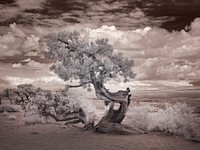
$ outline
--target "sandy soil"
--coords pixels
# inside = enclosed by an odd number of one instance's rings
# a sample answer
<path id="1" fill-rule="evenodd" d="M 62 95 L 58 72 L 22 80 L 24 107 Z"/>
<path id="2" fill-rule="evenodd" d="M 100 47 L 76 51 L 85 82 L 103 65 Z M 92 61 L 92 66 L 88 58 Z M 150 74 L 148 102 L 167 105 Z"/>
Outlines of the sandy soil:
<path id="1" fill-rule="evenodd" d="M 0 121 L 1 119 L 0 128 L 0 150 L 62 150 L 112 150 L 123 150 L 121 149 L 130 150 L 170 150 L 174 149 L 179 150 L 200 150 L 200 144 L 192 141 L 188 141 L 180 137 L 165 135 L 162 133 L 151 133 L 140 135 L 113 135 L 101 134 L 95 133 L 91 131 L 82 131 L 78 128 L 71 128 L 65 127 L 59 123 L 54 123 L 30 125 L 24 125 L 22 118 L 22 114 L 18 112 L 16 113 L 9 113 L 9 115 L 0 114 Z M 11 115 L 15 115 L 17 117 L 16 120 L 11 120 L 7 117 Z"/>

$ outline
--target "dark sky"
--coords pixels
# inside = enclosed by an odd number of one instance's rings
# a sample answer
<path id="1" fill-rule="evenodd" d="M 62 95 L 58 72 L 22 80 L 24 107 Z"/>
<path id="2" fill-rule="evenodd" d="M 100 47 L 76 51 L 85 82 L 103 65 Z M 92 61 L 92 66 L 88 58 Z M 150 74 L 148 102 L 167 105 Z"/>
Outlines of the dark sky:
<path id="1" fill-rule="evenodd" d="M 118 27 L 126 28 L 127 29 L 135 27 L 152 26 L 158 26 L 166 29 L 170 31 L 175 30 L 179 30 L 183 29 L 191 23 L 194 19 L 200 16 L 200 0 L 119 0 L 121 1 L 113 0 L 100 0 L 96 1 L 92 0 L 43 0 L 38 1 L 43 1 L 40 8 L 25 8 L 19 13 L 14 16 L 10 16 L 5 18 L 0 19 L 0 26 L 7 26 L 13 22 L 16 22 L 17 24 L 32 25 L 41 25 L 52 26 L 41 21 L 47 19 L 54 19 L 61 18 L 66 24 L 70 23 L 74 24 L 83 23 L 110 24 L 112 24 Z M 144 14 L 148 21 L 144 22 L 140 21 L 133 21 L 129 16 L 129 19 L 124 19 L 124 15 L 132 12 L 138 7 Z M 21 6 L 24 0 L 4 0 L 0 0 L 1 8 L 5 9 L 6 7 L 13 8 L 19 8 L 19 1 Z M 68 13 L 68 16 L 63 17 L 64 13 Z M 136 19 L 141 20 L 140 16 Z M 37 21 L 34 20 L 37 19 Z"/>

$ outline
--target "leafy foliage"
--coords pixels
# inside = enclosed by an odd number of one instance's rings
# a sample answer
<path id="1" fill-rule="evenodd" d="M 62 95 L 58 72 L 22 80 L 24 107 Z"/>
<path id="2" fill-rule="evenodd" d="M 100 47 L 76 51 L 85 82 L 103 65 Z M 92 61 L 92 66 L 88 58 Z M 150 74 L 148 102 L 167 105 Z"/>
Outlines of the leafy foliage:
<path id="1" fill-rule="evenodd" d="M 48 116 L 49 113 L 60 117 L 64 117 L 69 114 L 74 113 L 79 111 L 80 107 L 80 105 L 76 99 L 68 98 L 70 97 L 66 94 L 67 92 L 66 90 L 62 90 L 60 89 L 59 91 L 53 92 L 49 90 L 44 90 L 40 88 L 35 88 L 33 85 L 29 84 L 22 84 L 16 87 L 16 89 L 12 89 L 10 90 L 14 91 L 15 95 L 11 95 L 16 98 L 16 103 L 22 106 L 22 110 L 25 112 L 25 116 L 32 117 L 33 115 L 35 119 L 36 118 L 40 118 L 43 116 Z M 38 123 L 38 119 L 36 119 L 37 121 Z M 35 117 L 36 114 L 37 117 Z"/>
<path id="2" fill-rule="evenodd" d="M 62 32 L 58 33 L 49 35 L 48 40 L 47 47 L 48 45 L 48 50 L 47 55 L 51 58 L 58 58 L 51 68 L 61 78 L 66 81 L 72 79 L 79 79 L 81 85 L 89 83 L 93 83 L 91 76 L 91 70 L 94 71 L 95 79 L 102 83 L 107 79 L 116 77 L 118 75 L 123 76 L 125 81 L 127 81 L 128 77 L 132 78 L 136 75 L 132 72 L 132 67 L 134 64 L 133 60 L 123 57 L 121 53 L 114 53 L 113 48 L 109 43 L 107 39 L 99 39 L 94 42 L 88 42 L 82 38 L 77 32 Z"/>

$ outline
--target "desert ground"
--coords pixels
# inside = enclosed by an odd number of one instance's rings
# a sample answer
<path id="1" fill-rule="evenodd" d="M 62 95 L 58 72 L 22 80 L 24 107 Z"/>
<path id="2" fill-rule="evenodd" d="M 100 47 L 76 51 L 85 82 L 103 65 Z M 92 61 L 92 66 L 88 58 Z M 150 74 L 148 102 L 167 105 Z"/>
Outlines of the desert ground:
<path id="1" fill-rule="evenodd" d="M 71 150 L 94 150 L 92 149 L 101 150 L 120 150 L 124 149 L 129 150 L 167 150 L 171 149 L 182 150 L 200 150 L 200 144 L 196 142 L 190 141 L 180 137 L 166 135 L 162 133 L 151 133 L 140 135 L 116 135 L 98 134 L 91 131 L 82 131 L 78 128 L 68 128 L 56 123 L 45 124 L 29 125 L 24 125 L 22 121 L 18 118 L 22 118 L 20 113 L 15 113 L 17 120 L 10 120 L 5 116 L 1 114 L 0 115 L 1 122 L 0 127 L 0 150 L 34 150 L 38 149 L 43 150 L 64 150 L 62 149 Z"/>
<path id="2" fill-rule="evenodd" d="M 62 149 L 71 150 L 94 150 L 92 149 L 101 150 L 123 150 L 168 150 L 172 149 L 181 150 L 200 150 L 200 143 L 195 141 L 188 140 L 184 138 L 179 136 L 171 135 L 160 132 L 150 132 L 146 134 L 136 135 L 116 135 L 95 133 L 94 131 L 82 131 L 79 126 L 66 126 L 61 123 L 55 122 L 51 120 L 47 123 L 43 124 L 25 125 L 23 121 L 23 114 L 20 112 L 13 113 L 0 113 L 0 121 L 1 119 L 0 127 L 0 150 L 56 150 L 64 150 Z"/>

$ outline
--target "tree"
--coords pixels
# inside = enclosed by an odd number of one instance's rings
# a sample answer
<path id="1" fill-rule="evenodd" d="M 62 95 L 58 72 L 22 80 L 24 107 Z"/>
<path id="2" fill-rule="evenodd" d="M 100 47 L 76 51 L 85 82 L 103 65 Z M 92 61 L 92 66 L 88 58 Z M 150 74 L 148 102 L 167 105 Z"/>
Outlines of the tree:
<path id="1" fill-rule="evenodd" d="M 13 103 L 12 98 L 14 93 L 13 89 L 7 88 L 5 90 L 4 88 L 2 95 L 2 99 L 4 97 L 8 99 L 12 105 Z"/>
<path id="2" fill-rule="evenodd" d="M 81 108 L 80 105 L 76 99 L 69 99 L 68 95 L 66 90 L 61 89 L 55 92 L 53 92 L 50 90 L 45 90 L 40 88 L 36 88 L 31 84 L 19 84 L 16 89 L 10 89 L 10 91 L 14 91 L 11 93 L 14 93 L 11 98 L 15 99 L 15 103 L 21 105 L 23 111 L 24 111 L 25 115 L 24 117 L 38 116 L 37 117 L 38 119 L 34 121 L 32 119 L 31 123 L 36 123 L 44 116 L 46 116 L 44 117 L 50 116 L 56 120 L 57 121 L 65 121 L 65 124 L 67 124 L 83 122 L 87 125 L 86 120 L 87 114 L 84 109 Z"/>
<path id="3" fill-rule="evenodd" d="M 38 108 L 40 112 L 43 116 L 50 116 L 56 120 L 57 121 L 65 121 L 65 124 L 78 123 L 83 121 L 83 118 L 82 120 L 79 112 L 81 111 L 85 112 L 80 108 L 80 106 L 76 100 L 69 100 L 68 96 L 66 91 L 61 89 L 55 92 L 54 94 L 52 91 L 48 90 L 44 90 L 40 88 L 39 87 L 36 91 L 37 94 L 36 94 L 34 102 L 35 104 Z"/>
<path id="4" fill-rule="evenodd" d="M 130 98 L 131 96 L 129 87 L 124 91 L 119 91 L 115 93 L 110 92 L 109 90 L 105 88 L 104 83 L 110 78 L 114 78 L 118 76 L 124 77 L 125 83 L 130 78 L 134 78 L 135 74 L 131 71 L 134 64 L 134 60 L 123 57 L 121 53 L 114 53 L 113 48 L 109 43 L 107 39 L 99 39 L 94 42 L 89 42 L 83 39 L 79 33 L 75 32 L 62 32 L 49 35 L 47 44 L 48 48 L 48 52 L 47 53 L 48 57 L 56 59 L 55 63 L 51 66 L 51 70 L 53 70 L 59 77 L 65 81 L 73 79 L 79 79 L 79 85 L 73 86 L 69 86 L 69 88 L 76 87 L 80 87 L 82 86 L 89 87 L 91 83 L 94 87 L 97 98 L 103 100 L 105 103 L 105 105 L 109 105 L 109 110 L 106 114 L 95 127 L 96 131 L 101 132 L 111 133 L 115 132 L 120 133 L 142 133 L 142 131 L 121 124 L 125 116 L 128 107 L 130 103 Z M 117 109 L 114 108 L 115 103 L 119 103 L 119 108 Z"/>
<path id="5" fill-rule="evenodd" d="M 15 96 L 16 94 L 17 96 L 17 97 L 15 101 L 15 103 L 19 104 L 23 107 L 21 108 L 26 111 L 26 110 L 25 106 L 26 107 L 28 103 L 30 103 L 35 96 L 36 95 L 36 91 L 35 87 L 31 84 L 21 84 L 17 86 L 17 89 L 14 89 Z"/>

